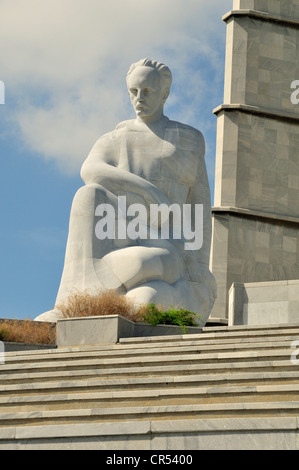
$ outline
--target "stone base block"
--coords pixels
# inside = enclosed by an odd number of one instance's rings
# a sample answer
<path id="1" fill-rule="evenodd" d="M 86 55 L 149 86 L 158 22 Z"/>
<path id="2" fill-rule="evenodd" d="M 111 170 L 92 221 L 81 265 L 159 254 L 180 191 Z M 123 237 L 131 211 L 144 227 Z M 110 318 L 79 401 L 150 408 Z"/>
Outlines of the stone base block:
<path id="1" fill-rule="evenodd" d="M 293 324 L 299 321 L 299 280 L 285 281 L 262 282 L 248 283 L 233 283 L 229 292 L 229 325 L 254 325 Z"/>
<path id="2" fill-rule="evenodd" d="M 194 334 L 201 333 L 202 328 L 198 327 L 187 327 L 185 331 L 180 326 L 166 325 L 162 325 L 152 326 L 148 324 L 139 323 L 135 323 L 119 315 L 111 315 L 107 316 L 102 316 L 86 317 L 63 319 L 57 321 L 57 346 L 62 347 L 80 345 L 113 343 L 117 343 L 120 338 L 141 337 L 153 336 L 178 335 L 185 333 L 192 333 Z"/>

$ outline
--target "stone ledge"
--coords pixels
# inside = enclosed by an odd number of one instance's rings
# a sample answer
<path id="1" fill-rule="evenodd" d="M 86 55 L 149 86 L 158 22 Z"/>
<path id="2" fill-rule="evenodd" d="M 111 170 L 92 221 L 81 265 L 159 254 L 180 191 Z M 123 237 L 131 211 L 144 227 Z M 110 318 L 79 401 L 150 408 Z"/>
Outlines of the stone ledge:
<path id="1" fill-rule="evenodd" d="M 299 115 L 295 113 L 272 109 L 273 108 L 260 107 L 246 104 L 236 103 L 229 104 L 224 104 L 220 105 L 213 110 L 213 114 L 218 115 L 222 111 L 227 111 L 229 112 L 236 111 L 265 116 L 269 117 L 273 119 L 288 120 L 294 121 L 298 123 L 299 121 Z"/>
<path id="2" fill-rule="evenodd" d="M 250 209 L 246 209 L 232 206 L 216 206 L 212 208 L 212 214 L 223 213 L 228 213 L 233 214 L 250 217 L 275 220 L 281 223 L 281 221 L 290 223 L 299 224 L 299 218 L 291 216 L 289 216 L 267 212 L 258 211 Z"/>
<path id="3" fill-rule="evenodd" d="M 242 17 L 244 16 L 262 20 L 270 22 L 279 23 L 285 25 L 299 27 L 299 19 L 294 19 L 292 18 L 265 12 L 259 10 L 245 9 L 240 10 L 232 10 L 225 14 L 222 18 L 223 21 L 226 22 L 231 18 L 237 16 Z"/>

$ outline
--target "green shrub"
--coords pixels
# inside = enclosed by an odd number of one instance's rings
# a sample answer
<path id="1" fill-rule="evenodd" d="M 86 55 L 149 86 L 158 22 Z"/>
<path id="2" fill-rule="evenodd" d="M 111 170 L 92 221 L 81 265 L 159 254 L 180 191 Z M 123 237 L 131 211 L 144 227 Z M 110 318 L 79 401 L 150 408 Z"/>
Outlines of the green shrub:
<path id="1" fill-rule="evenodd" d="M 154 304 L 138 306 L 134 305 L 133 300 L 126 297 L 126 295 L 117 293 L 115 290 L 100 291 L 91 294 L 86 291 L 73 292 L 64 303 L 56 306 L 63 318 L 68 318 L 92 316 L 111 315 L 120 315 L 134 322 L 143 322 L 148 323 L 154 326 L 159 324 L 176 325 L 181 327 L 185 332 L 187 326 L 198 326 L 199 315 L 183 308 L 171 308 L 167 310 Z"/>
<path id="2" fill-rule="evenodd" d="M 187 326 L 198 326 L 198 322 L 195 321 L 199 319 L 197 314 L 188 310 L 182 308 L 176 309 L 172 307 L 168 310 L 161 309 L 154 304 L 151 304 L 147 306 L 146 305 L 145 310 L 144 321 L 154 326 L 159 324 L 176 325 L 180 326 L 185 332 Z"/>
<path id="3" fill-rule="evenodd" d="M 5 329 L 2 328 L 0 331 L 0 340 L 3 341 L 7 341 L 9 337 L 9 331 Z"/>

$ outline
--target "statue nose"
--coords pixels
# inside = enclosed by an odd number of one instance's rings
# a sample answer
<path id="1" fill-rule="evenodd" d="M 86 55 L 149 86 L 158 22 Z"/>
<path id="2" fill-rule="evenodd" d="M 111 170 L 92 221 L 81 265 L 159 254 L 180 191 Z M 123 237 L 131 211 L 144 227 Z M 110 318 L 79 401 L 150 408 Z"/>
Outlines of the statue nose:
<path id="1" fill-rule="evenodd" d="M 141 89 L 139 92 L 138 90 L 137 99 L 139 101 L 143 101 L 144 99 L 144 95 Z"/>

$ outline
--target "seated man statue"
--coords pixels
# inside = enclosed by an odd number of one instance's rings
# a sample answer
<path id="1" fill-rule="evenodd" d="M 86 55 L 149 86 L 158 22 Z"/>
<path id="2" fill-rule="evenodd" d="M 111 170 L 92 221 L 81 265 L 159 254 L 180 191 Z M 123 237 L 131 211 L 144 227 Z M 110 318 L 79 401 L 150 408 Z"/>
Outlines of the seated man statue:
<path id="1" fill-rule="evenodd" d="M 216 283 L 209 269 L 211 233 L 211 210 L 210 191 L 204 158 L 205 150 L 204 138 L 199 131 L 189 126 L 168 119 L 164 114 L 164 106 L 170 91 L 172 76 L 168 66 L 148 59 L 144 59 L 132 65 L 127 76 L 127 86 L 132 105 L 136 114 L 136 119 L 121 122 L 115 129 L 99 138 L 82 167 L 81 176 L 85 184 L 76 194 L 72 205 L 64 269 L 57 298 L 56 305 L 62 302 L 74 291 L 115 289 L 132 299 L 137 305 L 153 303 L 165 306 L 183 307 L 199 314 L 201 324 L 206 324 L 216 296 Z M 59 313 L 55 309 L 36 318 L 41 321 L 56 321 Z"/>

